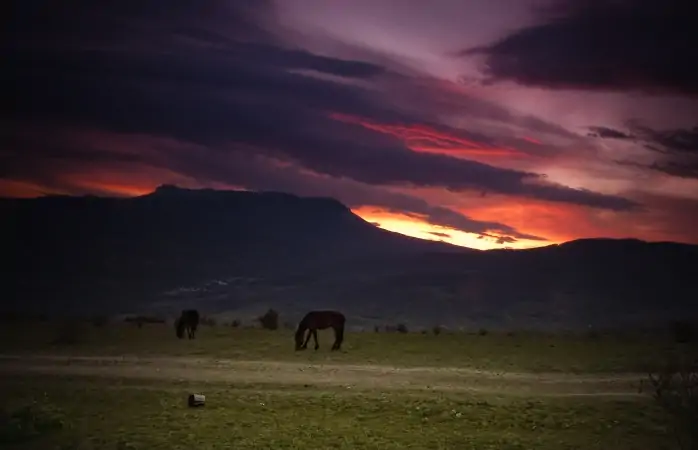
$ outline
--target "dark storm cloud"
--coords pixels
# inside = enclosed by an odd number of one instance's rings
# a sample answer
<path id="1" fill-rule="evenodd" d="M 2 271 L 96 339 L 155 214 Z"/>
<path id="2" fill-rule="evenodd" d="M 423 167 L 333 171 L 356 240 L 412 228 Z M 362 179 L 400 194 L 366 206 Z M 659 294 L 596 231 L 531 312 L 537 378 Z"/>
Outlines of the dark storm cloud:
<path id="1" fill-rule="evenodd" d="M 698 95 L 698 47 L 690 43 L 698 41 L 698 34 L 695 24 L 694 2 L 687 0 L 565 0 L 557 2 L 546 11 L 543 22 L 514 32 L 491 44 L 463 51 L 461 55 L 485 55 L 485 74 L 490 82 L 509 80 L 525 85 L 562 89 L 566 88 L 597 90 L 640 91 L 648 93 L 672 93 Z"/>
<path id="2" fill-rule="evenodd" d="M 375 64 L 319 56 L 300 49 L 285 47 L 254 18 L 263 6 L 253 7 L 254 2 L 214 2 L 198 8 L 199 2 L 178 1 L 173 8 L 155 8 L 151 2 L 106 2 L 98 9 L 89 2 L 78 2 L 83 8 L 54 20 L 28 13 L 16 15 L 12 29 L 17 32 L 1 48 L 7 69 L 1 89 L 4 97 L 13 100 L 0 105 L 0 117 L 17 121 L 67 122 L 96 129 L 167 136 L 204 145 L 223 153 L 228 143 L 244 144 L 236 148 L 254 148 L 259 155 L 293 162 L 322 174 L 373 184 L 444 187 L 455 191 L 471 189 L 616 210 L 627 210 L 638 206 L 628 199 L 548 183 L 539 175 L 441 155 L 411 152 L 400 141 L 330 119 L 330 111 L 370 118 L 375 121 L 419 123 L 424 117 L 389 106 L 391 100 L 374 90 L 349 82 L 338 82 L 293 72 L 289 69 L 307 69 L 364 81 L 382 76 L 384 70 Z M 249 31 L 251 37 L 243 40 L 239 31 L 221 32 L 234 27 L 215 27 L 228 21 Z M 183 33 L 207 45 L 195 45 L 181 39 L 183 22 L 187 27 Z"/>
<path id="3" fill-rule="evenodd" d="M 630 124 L 634 134 L 645 143 L 645 147 L 658 154 L 657 160 L 648 168 L 674 176 L 685 178 L 698 178 L 698 126 L 688 129 L 677 129 L 659 130 L 648 127 L 632 121 Z"/>
<path id="4" fill-rule="evenodd" d="M 670 175 L 682 178 L 689 178 L 698 179 L 698 160 L 694 159 L 693 160 L 681 162 L 674 161 L 656 162 L 648 166 L 647 167 L 653 170 L 659 171 Z"/>
<path id="5" fill-rule="evenodd" d="M 517 239 L 512 236 L 498 236 L 486 233 L 481 233 L 477 239 L 488 239 L 493 241 L 500 245 L 507 244 L 516 243 Z"/>
<path id="6" fill-rule="evenodd" d="M 648 165 L 632 161 L 619 161 L 620 164 L 650 169 L 681 178 L 698 178 L 698 127 L 660 130 L 651 128 L 636 121 L 629 121 L 628 125 L 631 132 L 628 136 L 634 141 L 656 154 L 656 160 Z"/>
<path id="7" fill-rule="evenodd" d="M 621 131 L 615 129 L 602 126 L 591 126 L 589 128 L 590 132 L 587 136 L 594 137 L 613 139 L 630 139 L 634 138 L 630 135 Z"/>
<path id="8" fill-rule="evenodd" d="M 3 44 L 19 45 L 25 48 L 65 46 L 73 45 L 93 47 L 131 45 L 146 47 L 153 45 L 170 45 L 176 35 L 188 36 L 210 44 L 227 42 L 231 39 L 242 39 L 268 42 L 274 38 L 263 25 L 273 5 L 270 0 L 205 0 L 169 0 L 166 5 L 155 1 L 127 0 L 73 0 L 68 4 L 59 0 L 9 0 L 8 23 L 2 27 Z"/>
<path id="9" fill-rule="evenodd" d="M 293 165 L 280 165 L 266 157 L 231 147 L 222 152 L 202 145 L 145 135 L 133 136 L 104 132 L 88 134 L 62 130 L 44 131 L 42 136 L 52 144 L 33 151 L 41 142 L 35 130 L 17 128 L 0 134 L 0 146 L 14 150 L 0 157 L 0 162 L 20 179 L 30 178 L 48 186 L 61 187 L 56 175 L 62 167 L 80 168 L 90 173 L 106 166 L 102 163 L 129 162 L 133 170 L 168 169 L 193 179 L 226 183 L 235 182 L 251 189 L 292 192 L 300 195 L 315 196 L 320 194 L 338 199 L 351 207 L 370 205 L 403 214 L 410 214 L 423 218 L 429 223 L 470 233 L 495 232 L 520 239 L 546 240 L 540 237 L 523 233 L 503 223 L 475 220 L 453 209 L 432 205 L 420 198 L 346 179 L 308 174 Z M 28 155 L 22 159 L 18 155 Z"/>
<path id="10" fill-rule="evenodd" d="M 430 231 L 428 233 L 434 236 L 444 238 L 452 238 L 450 237 L 452 236 L 447 233 Z"/>
<path id="11" fill-rule="evenodd" d="M 678 155 L 693 155 L 698 156 L 698 126 L 687 129 L 679 129 L 657 130 L 643 125 L 636 122 L 630 122 L 633 132 L 652 146 L 656 148 L 659 147 L 664 151 Z"/>

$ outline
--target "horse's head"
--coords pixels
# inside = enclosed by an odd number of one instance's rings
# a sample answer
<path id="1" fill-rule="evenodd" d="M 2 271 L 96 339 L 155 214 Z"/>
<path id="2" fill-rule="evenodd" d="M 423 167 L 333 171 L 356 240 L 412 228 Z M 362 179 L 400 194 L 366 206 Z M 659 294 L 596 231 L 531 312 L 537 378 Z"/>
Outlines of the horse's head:
<path id="1" fill-rule="evenodd" d="M 304 333 L 305 329 L 299 326 L 299 327 L 295 334 L 295 350 L 297 351 L 302 349 Z"/>
<path id="2" fill-rule="evenodd" d="M 184 329 L 185 327 L 184 322 L 181 318 L 177 318 L 175 322 L 175 326 L 176 336 L 180 339 L 182 339 L 184 334 Z"/>

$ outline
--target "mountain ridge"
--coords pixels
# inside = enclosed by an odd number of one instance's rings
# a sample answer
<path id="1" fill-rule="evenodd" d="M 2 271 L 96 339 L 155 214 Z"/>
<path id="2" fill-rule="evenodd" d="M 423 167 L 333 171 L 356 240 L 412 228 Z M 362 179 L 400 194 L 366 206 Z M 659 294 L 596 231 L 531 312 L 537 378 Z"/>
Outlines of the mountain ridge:
<path id="1" fill-rule="evenodd" d="M 221 191 L 210 189 L 186 189 L 164 184 L 150 194 L 136 197 L 52 196 L 33 199 L 0 199 L 0 241 L 9 271 L 3 273 L 5 309 L 63 312 L 123 312 L 127 310 L 155 310 L 165 314 L 186 306 L 195 306 L 210 313 L 244 314 L 275 307 L 292 315 L 310 308 L 337 307 L 356 319 L 381 317 L 395 321 L 457 324 L 459 320 L 493 327 L 556 323 L 576 328 L 592 322 L 615 324 L 659 320 L 695 314 L 698 291 L 693 267 L 698 267 L 698 245 L 667 242 L 648 242 L 635 239 L 588 238 L 524 250 L 495 249 L 483 251 L 405 236 L 379 228 L 360 218 L 338 200 L 327 197 L 304 197 L 278 192 Z"/>

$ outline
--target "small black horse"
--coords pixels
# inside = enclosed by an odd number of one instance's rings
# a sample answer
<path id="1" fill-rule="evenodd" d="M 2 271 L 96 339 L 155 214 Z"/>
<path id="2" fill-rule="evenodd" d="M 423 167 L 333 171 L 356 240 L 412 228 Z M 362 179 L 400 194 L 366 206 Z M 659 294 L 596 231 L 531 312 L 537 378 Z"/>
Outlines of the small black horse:
<path id="1" fill-rule="evenodd" d="M 305 315 L 299 324 L 295 334 L 295 350 L 307 349 L 306 348 L 312 334 L 315 341 L 315 351 L 319 348 L 317 333 L 318 329 L 324 329 L 332 327 L 335 334 L 335 341 L 331 350 L 339 350 L 343 341 L 345 324 L 346 320 L 344 315 L 337 311 L 311 311 Z M 303 340 L 306 329 L 308 332 L 307 339 Z"/>
<path id="2" fill-rule="evenodd" d="M 195 335 L 199 322 L 200 316 L 198 311 L 194 309 L 189 310 L 183 310 L 179 318 L 175 321 L 175 325 L 176 333 L 177 337 L 181 339 L 184 335 L 184 331 L 186 330 L 188 339 L 194 339 Z"/>

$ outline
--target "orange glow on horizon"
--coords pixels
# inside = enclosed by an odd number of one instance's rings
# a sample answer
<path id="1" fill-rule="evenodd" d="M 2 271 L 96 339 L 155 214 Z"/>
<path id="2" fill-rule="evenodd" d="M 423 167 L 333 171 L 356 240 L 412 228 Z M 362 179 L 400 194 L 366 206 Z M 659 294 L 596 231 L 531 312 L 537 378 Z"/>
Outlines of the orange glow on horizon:
<path id="1" fill-rule="evenodd" d="M 529 234 L 547 237 L 552 243 L 565 242 L 577 239 L 600 237 L 621 239 L 631 237 L 651 241 L 674 240 L 677 236 L 670 236 L 663 230 L 653 225 L 653 220 L 646 221 L 644 216 L 625 212 L 617 212 L 572 205 L 554 204 L 528 199 L 467 206 L 467 214 L 475 220 L 496 220 Z"/>
<path id="2" fill-rule="evenodd" d="M 67 194 L 63 191 L 57 191 L 32 182 L 7 179 L 0 179 L 0 197 L 9 198 L 34 198 L 43 196 L 50 193 L 55 194 Z"/>
<path id="3" fill-rule="evenodd" d="M 383 229 L 422 239 L 442 241 L 456 245 L 477 249 L 512 248 L 519 249 L 543 246 L 577 239 L 594 237 L 623 238 L 633 237 L 650 241 L 695 242 L 693 230 L 690 226 L 677 226 L 675 209 L 685 208 L 684 203 L 678 203 L 667 211 L 664 199 L 652 200 L 657 205 L 656 209 L 643 213 L 616 212 L 572 205 L 546 203 L 542 201 L 501 196 L 471 195 L 458 195 L 437 189 L 405 189 L 398 191 L 422 198 L 432 204 L 442 205 L 462 213 L 475 220 L 505 224 L 523 233 L 544 237 L 545 241 L 531 240 L 521 240 L 511 243 L 497 244 L 498 232 L 489 232 L 483 237 L 475 233 L 469 233 L 428 223 L 425 217 L 388 211 L 382 208 L 366 206 L 352 208 L 353 212 L 368 222 L 377 224 Z M 170 172 L 160 171 L 148 172 L 147 170 L 126 172 L 110 170 L 101 172 L 93 171 L 88 174 L 73 174 L 62 176 L 50 185 L 26 180 L 0 179 L 0 197 L 33 198 L 49 195 L 89 195 L 131 197 L 149 194 L 162 184 L 171 184 L 190 189 L 206 188 L 224 190 L 249 190 L 239 186 L 216 183 L 202 184 Z"/>
<path id="4" fill-rule="evenodd" d="M 85 177 L 73 176 L 65 183 L 68 187 L 64 189 L 56 189 L 42 184 L 23 181 L 0 179 L 0 197 L 11 198 L 36 198 L 51 195 L 90 195 L 124 197 L 136 197 L 151 194 L 161 185 L 169 184 L 189 189 L 202 189 L 207 188 L 221 190 L 236 190 L 247 191 L 248 189 L 234 185 L 214 182 L 205 184 L 198 183 L 188 178 L 170 173 L 171 176 L 147 178 L 145 173 L 137 175 L 135 171 L 130 179 L 124 179 L 124 177 L 115 176 L 111 178 L 102 174 L 98 176 Z M 108 178 L 116 180 L 112 182 L 102 182 L 99 178 Z"/>
<path id="5" fill-rule="evenodd" d="M 511 243 L 500 244 L 496 243 L 496 236 L 480 236 L 474 233 L 468 233 L 454 229 L 431 224 L 422 218 L 387 211 L 376 207 L 363 206 L 352 209 L 352 212 L 370 223 L 378 224 L 380 228 L 413 237 L 430 240 L 441 241 L 455 245 L 483 250 L 509 248 L 520 249 L 537 247 L 557 243 L 554 241 L 541 241 L 521 240 Z"/>

